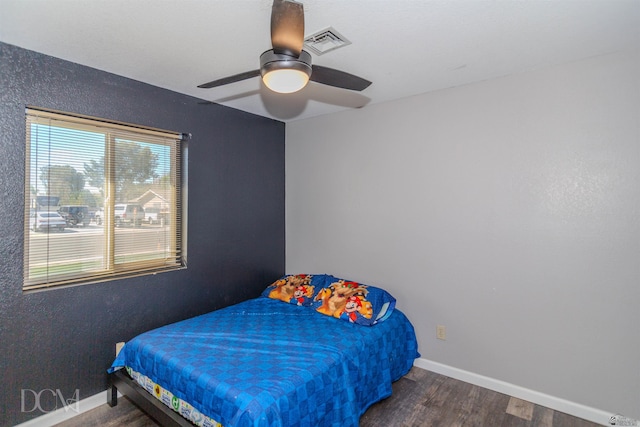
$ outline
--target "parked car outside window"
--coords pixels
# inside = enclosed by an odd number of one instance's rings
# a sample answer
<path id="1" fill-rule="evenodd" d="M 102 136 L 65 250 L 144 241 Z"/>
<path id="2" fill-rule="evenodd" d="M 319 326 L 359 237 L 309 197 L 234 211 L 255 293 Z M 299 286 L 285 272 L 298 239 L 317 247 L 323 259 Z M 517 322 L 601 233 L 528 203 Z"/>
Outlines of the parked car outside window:
<path id="1" fill-rule="evenodd" d="M 155 207 L 149 207 L 145 209 L 145 215 L 146 221 L 150 224 L 156 224 L 160 222 L 159 213 L 160 213 L 160 209 Z"/>
<path id="2" fill-rule="evenodd" d="M 59 207 L 58 212 L 66 221 L 67 225 L 73 227 L 81 224 L 85 227 L 89 225 L 90 219 L 89 210 L 88 206 L 74 205 L 64 205 Z"/>
<path id="3" fill-rule="evenodd" d="M 140 226 L 145 218 L 145 213 L 144 209 L 141 205 L 137 204 L 116 204 L 114 208 L 114 220 L 117 227 L 125 225 L 131 225 Z"/>
<path id="4" fill-rule="evenodd" d="M 47 231 L 54 230 L 62 232 L 66 228 L 67 223 L 63 217 L 56 212 L 50 211 L 40 211 L 31 213 L 30 218 L 30 229 L 37 232 L 40 231 Z"/>

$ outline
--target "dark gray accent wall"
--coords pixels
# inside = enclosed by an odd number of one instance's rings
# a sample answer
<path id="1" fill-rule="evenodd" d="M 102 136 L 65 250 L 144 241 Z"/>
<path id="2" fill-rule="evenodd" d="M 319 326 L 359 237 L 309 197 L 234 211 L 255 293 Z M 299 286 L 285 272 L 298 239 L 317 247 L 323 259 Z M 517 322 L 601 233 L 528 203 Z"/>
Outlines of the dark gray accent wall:
<path id="1" fill-rule="evenodd" d="M 125 341 L 143 331 L 219 308 L 256 296 L 272 281 L 284 273 L 285 254 L 284 173 L 285 124 L 218 105 L 199 105 L 198 99 L 9 45 L 0 43 L 0 373 L 0 426 L 13 425 L 41 415 L 41 411 L 22 412 L 33 408 L 33 400 L 21 409 L 21 390 L 59 390 L 63 396 L 71 398 L 78 389 L 81 400 L 107 388 L 106 370 L 112 361 L 116 342 Z M 23 293 L 23 227 L 25 168 L 25 108 L 30 105 L 193 134 L 188 146 L 188 269 L 123 280 L 29 293 Z M 46 411 L 57 405 L 49 393 L 43 393 L 41 404 Z"/>

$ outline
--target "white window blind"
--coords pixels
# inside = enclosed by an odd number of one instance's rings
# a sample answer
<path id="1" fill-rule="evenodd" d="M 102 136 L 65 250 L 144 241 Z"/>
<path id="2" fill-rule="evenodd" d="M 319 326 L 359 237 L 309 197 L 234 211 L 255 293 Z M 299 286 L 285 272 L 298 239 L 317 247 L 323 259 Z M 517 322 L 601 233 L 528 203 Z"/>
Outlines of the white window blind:
<path id="1" fill-rule="evenodd" d="M 26 122 L 25 255 L 23 288 L 27 290 L 53 286 L 93 282 L 183 267 L 180 168 L 181 134 L 155 130 L 36 109 L 27 109 Z"/>

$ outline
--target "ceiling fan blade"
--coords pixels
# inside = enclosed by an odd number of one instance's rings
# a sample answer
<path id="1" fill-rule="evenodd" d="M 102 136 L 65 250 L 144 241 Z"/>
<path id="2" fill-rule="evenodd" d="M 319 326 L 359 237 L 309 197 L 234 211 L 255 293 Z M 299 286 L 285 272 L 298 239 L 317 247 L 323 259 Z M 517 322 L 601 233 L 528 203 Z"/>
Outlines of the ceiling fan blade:
<path id="1" fill-rule="evenodd" d="M 250 71 L 223 78 L 199 85 L 197 87 L 206 89 L 220 86 L 236 82 L 255 77 L 260 76 L 260 70 L 254 70 Z"/>
<path id="2" fill-rule="evenodd" d="M 271 23 L 271 40 L 274 52 L 280 54 L 285 54 L 298 57 L 303 47 L 304 39 L 304 11 L 303 4 L 290 0 L 274 0 L 272 8 Z"/>
<path id="3" fill-rule="evenodd" d="M 372 82 L 357 76 L 345 72 L 330 68 L 316 65 L 313 65 L 310 80 L 318 83 L 350 90 L 358 91 L 362 91 L 372 84 Z"/>

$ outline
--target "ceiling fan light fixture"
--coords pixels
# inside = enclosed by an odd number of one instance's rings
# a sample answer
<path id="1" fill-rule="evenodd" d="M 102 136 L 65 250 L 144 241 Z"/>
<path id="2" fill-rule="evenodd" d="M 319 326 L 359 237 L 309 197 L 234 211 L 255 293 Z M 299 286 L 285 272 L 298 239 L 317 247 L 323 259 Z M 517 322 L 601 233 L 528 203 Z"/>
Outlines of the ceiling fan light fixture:
<path id="1" fill-rule="evenodd" d="M 303 49 L 305 45 L 304 32 L 304 6 L 300 1 L 290 0 L 273 0 L 271 15 L 271 43 L 272 49 L 265 51 L 260 57 L 260 68 L 226 77 L 202 84 L 197 87 L 208 89 L 256 77 L 261 75 L 264 84 L 272 91 L 283 93 L 290 93 L 295 92 L 305 87 L 310 79 L 319 84 L 350 90 L 361 91 L 367 88 L 372 82 L 360 77 L 338 70 L 327 67 L 317 66 L 312 67 L 311 55 Z M 327 44 L 350 43 L 340 35 L 334 29 L 330 28 L 311 37 L 314 42 L 322 44 L 322 53 L 331 50 Z"/>
<path id="2" fill-rule="evenodd" d="M 264 84 L 271 90 L 280 93 L 292 93 L 300 90 L 305 87 L 309 80 L 312 71 L 311 62 L 311 56 L 303 50 L 298 58 L 287 54 L 275 53 L 272 49 L 263 53 L 260 58 L 261 67 L 260 71 Z"/>

